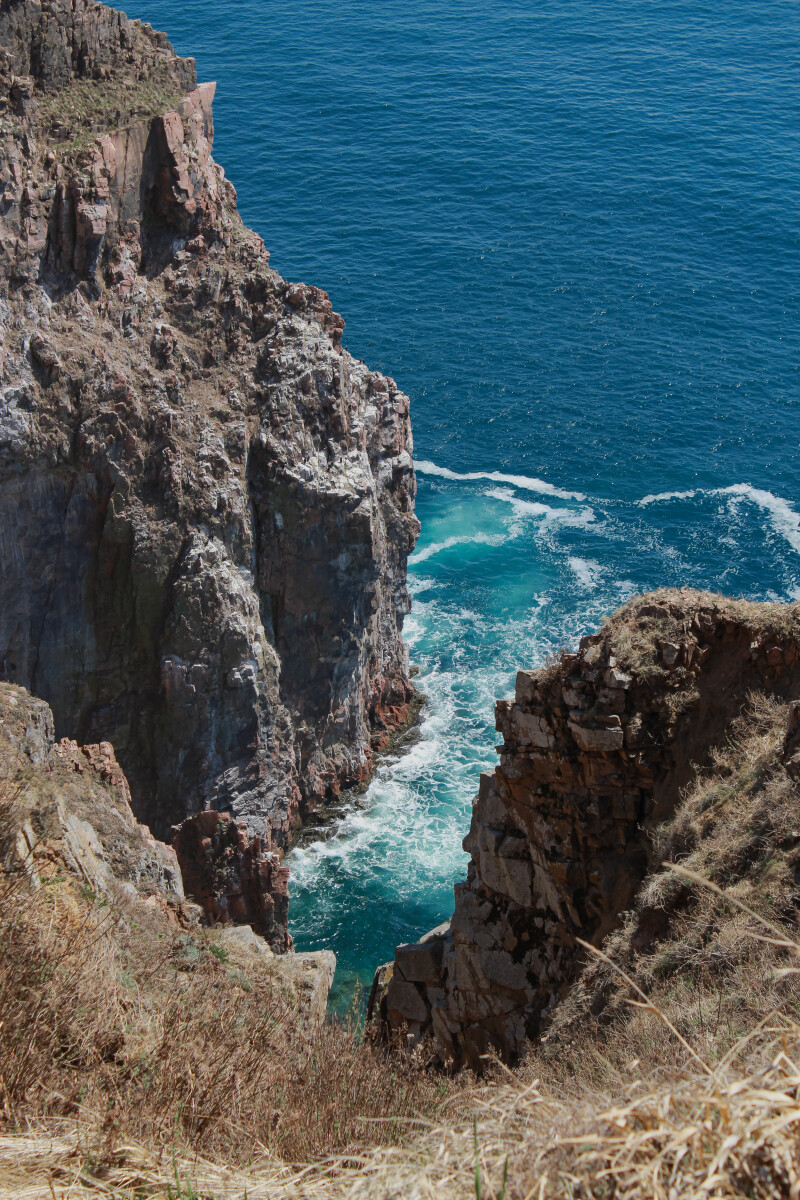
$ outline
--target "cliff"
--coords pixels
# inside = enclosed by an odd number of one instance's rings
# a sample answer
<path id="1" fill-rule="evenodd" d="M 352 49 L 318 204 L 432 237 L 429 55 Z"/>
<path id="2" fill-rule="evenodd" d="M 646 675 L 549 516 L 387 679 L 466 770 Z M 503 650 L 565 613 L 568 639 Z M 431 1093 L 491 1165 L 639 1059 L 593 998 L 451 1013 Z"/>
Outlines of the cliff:
<path id="1" fill-rule="evenodd" d="M 371 999 L 372 1012 L 386 1030 L 408 1030 L 412 1044 L 432 1035 L 443 1059 L 478 1066 L 487 1050 L 515 1060 L 528 1040 L 565 1021 L 563 1003 L 588 959 L 577 939 L 599 947 L 633 909 L 639 913 L 632 937 L 637 948 L 654 944 L 670 930 L 669 911 L 651 897 L 671 894 L 671 885 L 651 882 L 649 894 L 641 886 L 666 853 L 677 859 L 686 854 L 686 839 L 671 831 L 654 841 L 655 832 L 680 818 L 684 795 L 731 740 L 747 737 L 745 714 L 761 696 L 776 704 L 796 696 L 800 687 L 800 607 L 732 601 L 683 589 L 639 597 L 615 614 L 598 634 L 582 639 L 580 649 L 537 671 L 520 671 L 514 699 L 497 703 L 497 727 L 503 737 L 498 768 L 482 777 L 464 847 L 471 857 L 465 882 L 456 887 L 453 920 L 418 943 L 397 947 L 394 963 L 378 970 Z M 788 728 L 775 768 L 797 803 L 798 713 L 782 708 L 778 717 Z M 762 820 L 748 811 L 738 817 L 750 831 L 748 846 L 758 847 Z M 779 857 L 787 854 L 781 826 L 766 842 Z M 724 883 L 741 879 L 750 861 L 746 855 L 735 872 L 722 873 Z M 576 1021 L 585 1023 L 585 1006 L 578 1005 Z M 797 864 L 785 866 L 794 879 Z"/>
<path id="2" fill-rule="evenodd" d="M 186 816 L 208 809 L 230 813 L 269 846 L 284 846 L 303 815 L 369 773 L 373 749 L 406 717 L 412 694 L 401 630 L 407 608 L 406 561 L 417 535 L 409 403 L 392 380 L 370 371 L 341 348 L 342 322 L 322 290 L 279 278 L 259 237 L 242 225 L 234 190 L 212 157 L 214 84 L 197 84 L 194 61 L 177 57 L 163 35 L 89 0 L 7 0 L 0 15 L 0 675 L 42 697 L 52 708 L 56 736 L 92 744 L 111 742 L 130 783 L 133 811 L 162 839 Z"/>
<path id="3" fill-rule="evenodd" d="M 209 913 L 193 899 L 198 879 L 184 876 L 175 849 L 157 840 L 132 814 L 128 783 L 109 743 L 81 746 L 69 738 L 56 741 L 50 707 L 17 686 L 0 683 L 0 882 L 6 907 L 4 919 L 8 945 L 14 942 L 15 924 L 23 920 L 37 937 L 40 933 L 42 902 L 55 926 L 67 940 L 76 935 L 75 918 L 83 911 L 83 920 L 91 925 L 93 909 L 110 920 L 99 922 L 117 965 L 127 970 L 131 951 L 123 931 L 138 930 L 142 934 L 138 969 L 142 974 L 140 985 L 150 1003 L 156 1003 L 205 950 L 216 945 L 219 960 L 258 976 L 290 1001 L 283 1016 L 295 1024 L 318 1026 L 325 1016 L 327 996 L 336 966 L 331 951 L 286 955 L 286 911 L 264 931 L 244 922 L 249 912 L 236 912 L 237 925 L 228 913 Z M 239 982 L 234 976 L 227 981 L 232 993 Z M 209 872 L 200 877 L 208 889 Z M 233 825 L 223 818 L 223 828 Z"/>

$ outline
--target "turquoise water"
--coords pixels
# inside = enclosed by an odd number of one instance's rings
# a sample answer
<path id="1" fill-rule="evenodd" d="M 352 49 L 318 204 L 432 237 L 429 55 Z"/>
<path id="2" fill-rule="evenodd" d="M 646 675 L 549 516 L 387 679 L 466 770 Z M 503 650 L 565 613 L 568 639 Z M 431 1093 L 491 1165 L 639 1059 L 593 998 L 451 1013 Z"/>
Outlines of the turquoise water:
<path id="1" fill-rule="evenodd" d="M 236 186 L 244 219 L 261 233 L 281 274 L 325 287 L 348 323 L 344 338 L 351 351 L 391 374 L 412 397 L 423 536 L 409 568 L 415 607 L 405 629 L 428 702 L 419 740 L 405 756 L 382 767 L 365 798 L 292 856 L 292 928 L 299 948 L 330 945 L 339 957 L 335 1000 L 340 1004 L 402 940 L 414 938 L 446 917 L 466 860 L 460 847 L 479 773 L 494 763 L 493 700 L 511 690 L 515 671 L 570 643 L 635 591 L 664 584 L 708 586 L 751 597 L 800 597 L 800 173 L 800 9 L 794 1 L 544 0 L 540 2 L 261 0 L 142 0 L 131 12 L 168 31 L 179 52 L 196 54 L 201 78 L 218 80 L 216 156 Z"/>

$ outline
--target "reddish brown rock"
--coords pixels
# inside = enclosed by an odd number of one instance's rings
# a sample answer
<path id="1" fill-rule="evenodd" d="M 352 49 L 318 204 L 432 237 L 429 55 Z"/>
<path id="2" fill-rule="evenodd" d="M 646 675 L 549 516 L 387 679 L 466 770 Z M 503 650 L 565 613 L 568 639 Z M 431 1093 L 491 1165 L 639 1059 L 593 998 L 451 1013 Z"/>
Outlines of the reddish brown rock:
<path id="1" fill-rule="evenodd" d="M 800 605 L 750 604 L 682 589 L 636 599 L 612 617 L 598 635 L 583 639 L 578 654 L 563 654 L 557 666 L 518 673 L 515 698 L 497 703 L 497 727 L 503 736 L 499 767 L 482 777 L 464 847 L 471 856 L 466 881 L 455 888 L 455 913 L 448 927 L 431 935 L 431 943 L 398 947 L 393 973 L 374 988 L 373 1009 L 387 1031 L 406 1028 L 413 1042 L 432 1033 L 444 1058 L 476 1066 L 489 1049 L 513 1060 L 527 1039 L 544 1030 L 583 962 L 577 938 L 599 945 L 629 908 L 648 869 L 652 829 L 674 812 L 682 791 L 720 743 L 754 690 L 791 698 L 800 686 Z M 800 708 L 792 707 L 784 749 L 786 770 L 800 777 Z"/>
<path id="2" fill-rule="evenodd" d="M 259 835 L 249 836 L 245 822 L 234 822 L 228 814 L 206 811 L 184 821 L 173 829 L 172 844 L 176 852 L 186 893 L 202 906 L 210 924 L 244 924 L 265 938 L 275 953 L 281 954 L 294 950 L 288 930 L 288 891 L 289 869 L 280 865 L 280 858 Z"/>

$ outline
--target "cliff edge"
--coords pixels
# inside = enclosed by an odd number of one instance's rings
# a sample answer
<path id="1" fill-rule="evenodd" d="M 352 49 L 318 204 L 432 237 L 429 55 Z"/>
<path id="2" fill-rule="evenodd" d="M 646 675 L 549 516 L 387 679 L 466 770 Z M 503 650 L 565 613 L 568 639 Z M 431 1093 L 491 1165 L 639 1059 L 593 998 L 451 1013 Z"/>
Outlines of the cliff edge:
<path id="1" fill-rule="evenodd" d="M 784 813 L 796 809 L 800 758 L 800 707 L 785 705 L 800 692 L 800 605 L 757 604 L 684 589 L 659 591 L 633 600 L 610 618 L 599 633 L 582 639 L 579 649 L 538 670 L 518 672 L 514 699 L 497 703 L 497 727 L 503 737 L 498 768 L 482 776 L 464 848 L 470 855 L 466 881 L 456 887 L 454 918 L 418 943 L 398 946 L 394 962 L 377 971 L 370 1007 L 385 1031 L 406 1030 L 413 1045 L 431 1035 L 446 1060 L 478 1066 L 488 1051 L 514 1061 L 530 1039 L 568 1021 L 563 1004 L 588 961 L 579 941 L 598 947 L 635 912 L 633 944 L 640 951 L 671 935 L 671 907 L 654 902 L 652 896 L 674 896 L 676 888 L 658 876 L 663 856 L 679 861 L 700 838 L 688 841 L 679 826 L 697 826 L 707 791 L 697 783 L 721 751 L 757 735 L 758 719 L 746 715 L 761 703 L 771 707 L 771 728 L 780 720 L 787 733 L 769 768 L 783 780 L 780 807 Z M 797 887 L 796 833 L 787 834 L 782 817 L 770 831 L 759 808 L 770 805 L 759 792 L 738 814 L 750 850 L 732 866 L 718 847 L 707 855 L 721 881 L 749 887 L 747 872 L 764 854 Z M 722 806 L 710 822 L 733 820 Z M 779 919 L 797 920 L 791 903 Z M 736 786 L 745 796 L 753 780 Z M 576 1001 L 578 1025 L 586 1014 Z M 738 791 L 720 784 L 724 796 Z"/>
<path id="2" fill-rule="evenodd" d="M 406 717 L 412 694 L 401 630 L 407 609 L 406 562 L 418 534 L 408 401 L 392 380 L 371 371 L 340 346 L 343 322 L 322 290 L 285 281 L 272 269 L 262 240 L 241 223 L 234 190 L 212 157 L 214 84 L 197 84 L 194 61 L 177 57 L 163 34 L 90 0 L 7 0 L 0 16 L 0 677 L 28 688 L 52 707 L 56 734 L 88 743 L 112 742 L 130 784 L 135 815 L 164 839 L 173 824 L 205 809 L 224 811 L 280 847 L 306 813 L 369 773 L 373 749 Z"/>

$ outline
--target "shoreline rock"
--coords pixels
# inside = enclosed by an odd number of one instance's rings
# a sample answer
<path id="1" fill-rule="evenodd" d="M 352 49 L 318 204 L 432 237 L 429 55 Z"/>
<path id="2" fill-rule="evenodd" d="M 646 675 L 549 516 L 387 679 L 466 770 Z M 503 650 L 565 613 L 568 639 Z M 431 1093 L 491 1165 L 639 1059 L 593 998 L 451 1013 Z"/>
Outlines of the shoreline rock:
<path id="1" fill-rule="evenodd" d="M 288 893 L 289 869 L 280 865 L 280 856 L 258 834 L 250 837 L 245 822 L 234 822 L 228 814 L 207 810 L 173 827 L 172 846 L 175 851 L 186 893 L 202 907 L 208 923 L 214 925 L 232 925 L 249 929 L 262 937 L 276 954 L 293 953 L 293 942 L 288 930 L 289 897 Z"/>
<path id="2" fill-rule="evenodd" d="M 471 855 L 466 881 L 456 886 L 454 918 L 418 943 L 397 947 L 394 962 L 377 969 L 369 1012 L 383 1038 L 404 1033 L 411 1045 L 432 1037 L 442 1059 L 479 1068 L 482 1056 L 490 1050 L 513 1062 L 528 1039 L 542 1034 L 584 964 L 577 938 L 599 946 L 629 910 L 651 864 L 650 833 L 673 813 L 682 793 L 742 711 L 752 690 L 792 699 L 800 685 L 800 605 L 746 603 L 683 588 L 636 598 L 610 618 L 599 633 L 582 639 L 580 649 L 537 671 L 519 671 L 514 699 L 497 702 L 497 727 L 503 736 L 498 768 L 482 776 L 464 849 Z M 793 772 L 799 722 L 792 708 L 784 748 L 786 771 Z"/>

